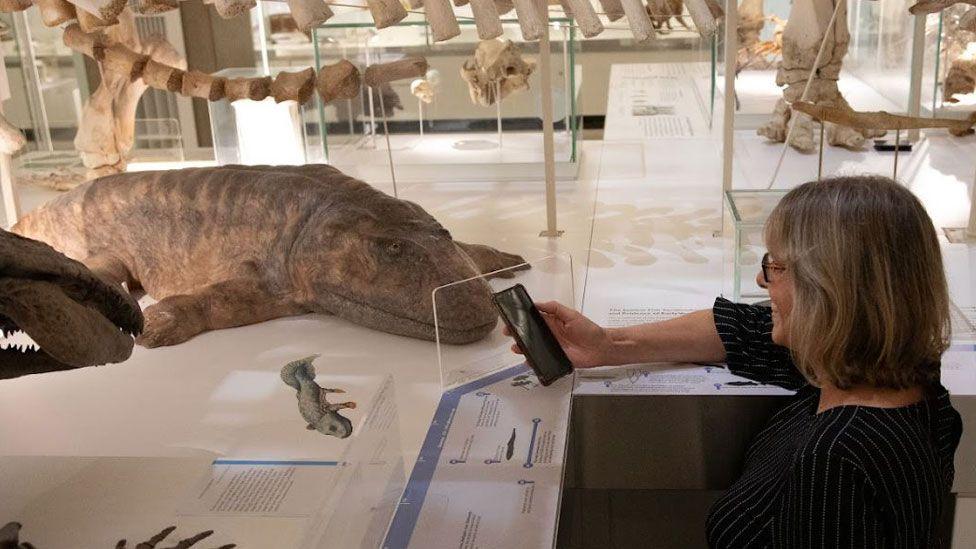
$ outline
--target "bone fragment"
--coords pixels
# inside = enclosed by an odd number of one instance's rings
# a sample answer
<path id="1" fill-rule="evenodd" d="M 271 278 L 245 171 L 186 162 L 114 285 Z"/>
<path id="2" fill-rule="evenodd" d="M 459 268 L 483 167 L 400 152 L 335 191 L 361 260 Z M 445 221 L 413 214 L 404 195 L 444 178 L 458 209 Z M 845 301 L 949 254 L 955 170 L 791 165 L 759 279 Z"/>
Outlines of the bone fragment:
<path id="1" fill-rule="evenodd" d="M 684 3 L 700 35 L 704 38 L 709 38 L 714 35 L 718 28 L 718 18 L 712 12 L 705 0 L 684 0 Z"/>
<path id="2" fill-rule="evenodd" d="M 641 0 L 621 0 L 622 6 L 635 39 L 639 42 L 643 42 L 656 37 L 650 18 Z"/>
<path id="3" fill-rule="evenodd" d="M 428 65 L 427 61 L 424 57 L 416 56 L 410 56 L 393 62 L 372 65 L 367 68 L 364 75 L 364 80 L 366 85 L 372 87 L 376 87 L 389 82 L 404 79 L 422 78 L 426 73 L 428 69 Z"/>
<path id="4" fill-rule="evenodd" d="M 964 14 L 960 17 L 959 24 L 959 28 L 966 31 L 976 33 L 976 8 L 971 8 Z"/>
<path id="5" fill-rule="evenodd" d="M 103 72 L 115 74 L 128 79 L 131 83 L 141 77 L 150 56 L 134 52 L 128 48 L 120 44 L 115 44 L 105 49 L 104 57 L 101 64 Z"/>
<path id="6" fill-rule="evenodd" d="M 856 129 L 877 130 L 898 130 L 940 128 L 947 128 L 952 135 L 959 136 L 966 135 L 973 132 L 972 127 L 976 121 L 976 111 L 967 118 L 963 119 L 931 118 L 894 115 L 884 111 L 868 112 L 855 111 L 847 107 L 836 107 L 821 105 L 803 101 L 794 101 L 791 105 L 792 109 L 806 114 L 819 121 L 832 123 Z"/>
<path id="7" fill-rule="evenodd" d="M 330 8 L 323 0 L 287 0 L 291 15 L 300 31 L 306 33 L 322 24 L 334 15 L 333 11 Z"/>
<path id="8" fill-rule="evenodd" d="M 35 0 L 37 4 L 43 24 L 48 27 L 55 27 L 60 25 L 77 17 L 75 6 L 65 0 Z"/>
<path id="9" fill-rule="evenodd" d="M 281 72 L 277 74 L 271 86 L 270 93 L 278 103 L 290 100 L 295 100 L 300 105 L 305 103 L 310 99 L 315 88 L 315 70 L 310 67 L 306 69 L 298 72 Z"/>
<path id="10" fill-rule="evenodd" d="M 114 25 L 118 21 L 104 20 L 82 9 L 76 9 L 77 17 L 80 28 L 86 32 L 91 32 Z"/>
<path id="11" fill-rule="evenodd" d="M 574 19 L 579 27 L 584 37 L 588 38 L 593 37 L 601 33 L 605 29 L 589 0 L 560 0 L 565 12 Z"/>
<path id="12" fill-rule="evenodd" d="M 181 0 L 142 0 L 136 4 L 134 9 L 138 13 L 145 15 L 150 15 L 164 13 L 178 8 Z"/>
<path id="13" fill-rule="evenodd" d="M 103 59 L 104 55 L 106 40 L 103 34 L 97 33 L 87 33 L 83 31 L 77 23 L 69 24 L 64 30 L 63 35 L 63 42 L 69 48 L 95 60 L 99 61 Z"/>
<path id="14" fill-rule="evenodd" d="M 503 31 L 496 5 L 494 4 L 493 0 L 470 0 L 471 8 L 478 32 L 479 38 L 483 40 L 495 38 L 503 34 Z M 640 0 L 634 0 L 633 1 L 640 2 Z"/>
<path id="15" fill-rule="evenodd" d="M 621 0 L 599 0 L 603 13 L 607 16 L 609 21 L 613 22 L 618 20 L 625 15 Z"/>
<path id="16" fill-rule="evenodd" d="M 32 4 L 31 0 L 0 0 L 0 12 L 16 12 L 25 10 L 31 6 Z"/>
<path id="17" fill-rule="evenodd" d="M 510 12 L 514 9 L 514 0 L 493 0 L 495 4 L 499 16 L 502 16 Z"/>
<path id="18" fill-rule="evenodd" d="M 361 76 L 357 67 L 347 60 L 343 59 L 334 64 L 322 66 L 319 70 L 315 85 L 323 104 L 328 104 L 335 100 L 355 98 L 359 96 L 361 87 Z M 427 0 L 428 4 L 434 0 Z"/>
<path id="19" fill-rule="evenodd" d="M 407 16 L 407 12 L 399 0 L 366 0 L 369 9 L 377 29 L 386 28 L 399 22 Z"/>
<path id="20" fill-rule="evenodd" d="M 75 0 L 71 2 L 81 9 L 78 11 L 84 11 L 110 24 L 115 24 L 118 20 L 119 15 L 127 4 L 127 0 Z"/>
<path id="21" fill-rule="evenodd" d="M 26 143 L 26 139 L 19 129 L 11 124 L 7 119 L 0 114 L 0 153 L 8 155 L 12 155 L 21 149 Z"/>
<path id="22" fill-rule="evenodd" d="M 455 37 L 460 34 L 460 28 L 449 0 L 425 0 L 424 6 L 426 14 L 433 36 L 435 42 L 447 40 Z"/>
<path id="23" fill-rule="evenodd" d="M 257 101 L 263 100 L 269 96 L 271 92 L 272 81 L 271 77 L 266 76 L 264 77 L 242 78 L 231 78 L 227 79 L 224 86 L 225 98 L 230 102 L 245 99 Z"/>
<path id="24" fill-rule="evenodd" d="M 171 92 L 180 92 L 182 88 L 185 71 L 150 59 L 146 64 L 142 74 L 142 78 L 147 85 L 153 88 Z"/>
<path id="25" fill-rule="evenodd" d="M 545 25 L 538 11 L 536 0 L 514 0 L 515 8 L 523 39 L 527 41 L 531 41 L 538 40 L 546 29 Z"/>
<path id="26" fill-rule="evenodd" d="M 209 74 L 194 70 L 190 70 L 184 75 L 182 84 L 181 95 L 200 98 L 210 101 L 216 101 L 224 97 L 224 88 L 226 79 L 222 77 L 216 77 Z"/>
<path id="27" fill-rule="evenodd" d="M 214 0 L 213 4 L 217 12 L 222 18 L 229 19 L 248 12 L 252 8 L 256 6 L 256 0 Z"/>
<path id="28" fill-rule="evenodd" d="M 724 9 L 718 0 L 704 0 L 712 16 L 718 19 L 724 18 L 725 14 Z"/>

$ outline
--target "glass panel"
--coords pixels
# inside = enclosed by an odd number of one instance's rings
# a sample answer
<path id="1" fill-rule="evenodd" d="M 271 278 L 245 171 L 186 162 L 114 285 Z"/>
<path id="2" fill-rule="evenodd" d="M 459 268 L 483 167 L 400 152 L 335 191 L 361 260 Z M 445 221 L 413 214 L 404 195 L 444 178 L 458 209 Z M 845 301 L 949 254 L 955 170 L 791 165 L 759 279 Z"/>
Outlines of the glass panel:
<path id="1" fill-rule="evenodd" d="M 434 290 L 433 297 L 438 344 L 437 349 L 442 386 L 446 388 L 479 378 L 496 371 L 525 362 L 520 356 L 511 352 L 512 339 L 502 334 L 502 322 L 497 322 L 489 335 L 473 343 L 462 345 L 454 343 L 458 338 L 457 327 L 465 321 L 457 315 L 457 302 L 473 295 L 479 295 L 486 291 L 496 292 L 516 284 L 522 284 L 535 302 L 555 300 L 565 304 L 575 304 L 575 293 L 572 264 L 572 257 L 568 254 L 557 254 L 518 266 L 443 286 Z"/>
<path id="2" fill-rule="evenodd" d="M 731 234 L 732 275 L 726 279 L 731 282 L 731 286 L 724 289 L 727 294 L 731 294 L 733 301 L 763 299 L 767 298 L 767 292 L 756 284 L 755 278 L 760 268 L 761 259 L 766 250 L 763 235 L 763 228 L 768 217 L 787 191 L 781 190 L 762 191 L 744 190 L 735 190 L 726 192 L 726 206 L 728 210 L 726 232 Z"/>

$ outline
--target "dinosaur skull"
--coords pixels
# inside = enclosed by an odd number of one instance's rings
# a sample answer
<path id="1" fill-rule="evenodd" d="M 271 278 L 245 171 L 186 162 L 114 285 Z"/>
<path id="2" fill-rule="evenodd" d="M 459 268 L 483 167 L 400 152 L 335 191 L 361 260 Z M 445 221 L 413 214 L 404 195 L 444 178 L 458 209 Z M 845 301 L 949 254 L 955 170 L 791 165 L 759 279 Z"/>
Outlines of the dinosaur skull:
<path id="1" fill-rule="evenodd" d="M 105 284 L 83 265 L 64 256 L 45 244 L 0 230 L 0 338 L 23 330 L 41 349 L 23 349 L 0 344 L 0 380 L 29 374 L 55 371 L 122 361 L 130 356 L 133 345 L 132 335 L 141 332 L 144 320 L 138 305 L 124 290 Z"/>
<path id="2" fill-rule="evenodd" d="M 465 61 L 461 68 L 461 76 L 468 83 L 471 100 L 477 105 L 489 106 L 513 93 L 529 88 L 529 78 L 535 67 L 535 63 L 522 57 L 520 48 L 510 40 L 491 39 L 481 41 L 472 58 Z"/>

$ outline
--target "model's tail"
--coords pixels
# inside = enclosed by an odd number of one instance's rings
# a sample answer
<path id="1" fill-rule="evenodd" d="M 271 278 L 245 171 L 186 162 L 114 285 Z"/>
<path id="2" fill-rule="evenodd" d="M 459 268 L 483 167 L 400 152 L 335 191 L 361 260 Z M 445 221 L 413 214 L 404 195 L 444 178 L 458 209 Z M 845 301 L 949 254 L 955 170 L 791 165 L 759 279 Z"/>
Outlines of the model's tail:
<path id="1" fill-rule="evenodd" d="M 962 119 L 956 124 L 949 128 L 950 133 L 955 136 L 963 136 L 974 132 L 973 128 L 976 123 L 976 111 L 972 112 L 968 118 Z"/>
<path id="2" fill-rule="evenodd" d="M 315 377 L 315 370 L 312 362 L 321 355 L 316 354 L 289 363 L 284 366 L 281 371 L 281 379 L 288 385 L 296 389 L 300 389 L 300 380 L 311 382 Z"/>

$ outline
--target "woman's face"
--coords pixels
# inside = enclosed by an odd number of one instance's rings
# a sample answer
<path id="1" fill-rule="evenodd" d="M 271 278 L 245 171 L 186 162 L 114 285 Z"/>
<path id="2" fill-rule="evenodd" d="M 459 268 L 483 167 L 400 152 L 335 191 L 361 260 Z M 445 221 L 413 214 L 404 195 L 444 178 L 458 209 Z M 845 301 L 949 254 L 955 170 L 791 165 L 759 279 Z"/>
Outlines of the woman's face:
<path id="1" fill-rule="evenodd" d="M 757 284 L 761 287 L 767 289 L 772 303 L 772 318 L 773 322 L 772 341 L 777 344 L 789 348 L 789 321 L 793 300 L 793 280 L 792 273 L 781 263 L 777 262 L 775 254 L 771 251 L 769 255 L 767 271 L 770 279 L 766 280 L 762 269 L 757 274 Z"/>

